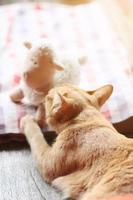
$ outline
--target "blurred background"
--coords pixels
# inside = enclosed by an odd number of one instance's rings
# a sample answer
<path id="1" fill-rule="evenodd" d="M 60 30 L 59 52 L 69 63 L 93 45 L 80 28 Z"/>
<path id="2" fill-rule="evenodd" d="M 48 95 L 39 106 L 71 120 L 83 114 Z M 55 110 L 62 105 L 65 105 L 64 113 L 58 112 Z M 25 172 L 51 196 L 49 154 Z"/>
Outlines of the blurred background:
<path id="1" fill-rule="evenodd" d="M 23 67 L 22 62 L 26 52 L 22 45 L 24 40 L 29 40 L 36 41 L 39 39 L 45 39 L 47 38 L 55 42 L 59 49 L 65 49 L 72 53 L 77 50 L 88 56 L 88 63 L 85 64 L 86 69 L 82 70 L 84 74 L 83 82 L 85 86 L 91 89 L 107 83 L 113 84 L 115 89 L 112 100 L 103 111 L 108 118 L 117 125 L 117 123 L 127 119 L 127 118 L 132 117 L 132 124 L 133 122 L 133 72 L 133 0 L 38 0 L 0 0 L 0 17 L 1 21 L 0 30 L 0 53 L 1 57 L 0 62 L 0 74 L 4 73 L 0 80 L 1 88 L 5 90 L 13 85 L 8 80 L 11 76 L 14 82 L 18 81 L 18 73 L 19 68 Z M 120 131 L 132 133 L 133 129 L 130 122 L 127 128 L 120 127 Z M 64 5 L 82 5 L 80 6 L 66 6 Z M 1 107 L 5 107 L 3 103 Z"/>
<path id="2" fill-rule="evenodd" d="M 67 3 L 71 4 L 84 3 L 92 1 L 90 0 L 42 0 L 38 1 L 39 2 L 54 2 Z M 0 0 L 0 4 L 6 4 L 18 2 L 37 2 L 36 0 Z"/>

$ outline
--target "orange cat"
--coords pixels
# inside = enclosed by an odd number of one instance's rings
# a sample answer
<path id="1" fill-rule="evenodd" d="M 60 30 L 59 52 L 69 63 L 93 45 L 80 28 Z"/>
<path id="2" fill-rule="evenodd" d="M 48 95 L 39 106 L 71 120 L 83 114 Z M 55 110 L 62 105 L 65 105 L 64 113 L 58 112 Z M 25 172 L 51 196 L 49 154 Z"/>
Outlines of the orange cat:
<path id="1" fill-rule="evenodd" d="M 51 147 L 45 140 L 40 129 L 37 124 L 31 116 L 24 117 L 21 122 L 21 126 L 23 129 L 31 148 L 33 156 L 34 156 L 39 170 L 46 181 L 50 183 L 57 188 L 62 191 L 63 198 L 67 198 L 79 200 L 101 200 L 118 195 L 123 195 L 129 193 L 133 193 L 133 140 L 127 138 L 116 131 L 109 121 L 107 121 L 100 112 L 99 109 L 102 106 L 112 93 L 112 86 L 108 85 L 91 92 L 86 92 L 80 89 L 70 85 L 63 85 L 52 89 L 51 89 L 45 99 L 46 123 L 53 128 L 52 129 L 56 131 L 58 135 L 55 142 Z"/>

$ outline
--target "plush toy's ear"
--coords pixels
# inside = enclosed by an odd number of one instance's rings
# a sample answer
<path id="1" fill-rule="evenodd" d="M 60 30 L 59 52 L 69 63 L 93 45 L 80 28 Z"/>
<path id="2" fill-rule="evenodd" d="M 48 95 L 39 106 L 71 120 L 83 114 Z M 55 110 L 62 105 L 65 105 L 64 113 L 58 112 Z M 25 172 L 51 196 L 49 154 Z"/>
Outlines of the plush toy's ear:
<path id="1" fill-rule="evenodd" d="M 113 86 L 111 85 L 106 85 L 102 87 L 97 89 L 98 90 L 91 91 L 87 91 L 88 94 L 93 95 L 94 95 L 97 100 L 99 107 L 101 107 L 111 95 L 113 90 Z"/>
<path id="2" fill-rule="evenodd" d="M 72 99 L 69 99 L 65 97 L 60 95 L 59 93 L 55 92 L 54 99 L 53 98 L 52 112 L 52 116 L 59 122 L 64 122 L 76 117 L 81 111 L 82 110 L 81 106 Z"/>
<path id="3" fill-rule="evenodd" d="M 55 65 L 56 70 L 61 71 L 65 70 L 64 69 L 61 65 Z"/>
<path id="4" fill-rule="evenodd" d="M 27 41 L 25 41 L 24 44 L 25 47 L 29 49 L 33 48 L 32 47 L 32 43 L 31 43 Z"/>
<path id="5" fill-rule="evenodd" d="M 63 65 L 57 61 L 55 59 L 54 62 L 55 69 L 59 71 L 63 71 L 64 69 Z"/>

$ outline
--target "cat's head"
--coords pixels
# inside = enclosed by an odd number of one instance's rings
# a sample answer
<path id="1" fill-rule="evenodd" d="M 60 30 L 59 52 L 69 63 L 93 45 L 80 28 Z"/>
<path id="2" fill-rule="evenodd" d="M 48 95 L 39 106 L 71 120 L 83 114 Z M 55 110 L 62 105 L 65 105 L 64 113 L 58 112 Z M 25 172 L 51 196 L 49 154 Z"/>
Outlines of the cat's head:
<path id="1" fill-rule="evenodd" d="M 77 117 L 84 110 L 90 108 L 100 109 L 100 108 L 110 96 L 112 94 L 113 88 L 111 85 L 106 85 L 94 91 L 85 91 L 74 86 L 67 84 L 60 86 L 51 89 L 45 99 L 45 103 L 46 117 L 47 123 L 53 127 L 54 128 L 59 125 L 67 122 Z"/>

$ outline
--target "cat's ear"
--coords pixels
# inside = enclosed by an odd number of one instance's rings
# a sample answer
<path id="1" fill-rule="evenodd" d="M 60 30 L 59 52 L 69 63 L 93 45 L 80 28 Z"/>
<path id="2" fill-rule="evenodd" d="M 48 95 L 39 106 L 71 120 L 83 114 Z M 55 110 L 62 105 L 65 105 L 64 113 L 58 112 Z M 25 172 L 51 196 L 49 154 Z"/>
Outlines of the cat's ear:
<path id="1" fill-rule="evenodd" d="M 65 97 L 60 95 L 59 93 L 55 92 L 55 93 L 52 106 L 52 115 L 56 121 L 60 122 L 64 122 L 76 117 L 81 111 L 82 110 L 81 106 L 74 102 L 74 100 L 69 98 L 69 99 Z"/>
<path id="2" fill-rule="evenodd" d="M 95 96 L 95 97 L 97 100 L 99 107 L 101 107 L 107 100 L 111 95 L 113 91 L 113 86 L 111 85 L 106 85 L 102 87 L 101 87 L 96 90 L 92 91 L 87 91 L 88 94 Z"/>
<path id="3" fill-rule="evenodd" d="M 24 45 L 27 49 L 31 49 L 32 47 L 32 43 L 27 41 L 26 42 L 25 40 Z"/>

